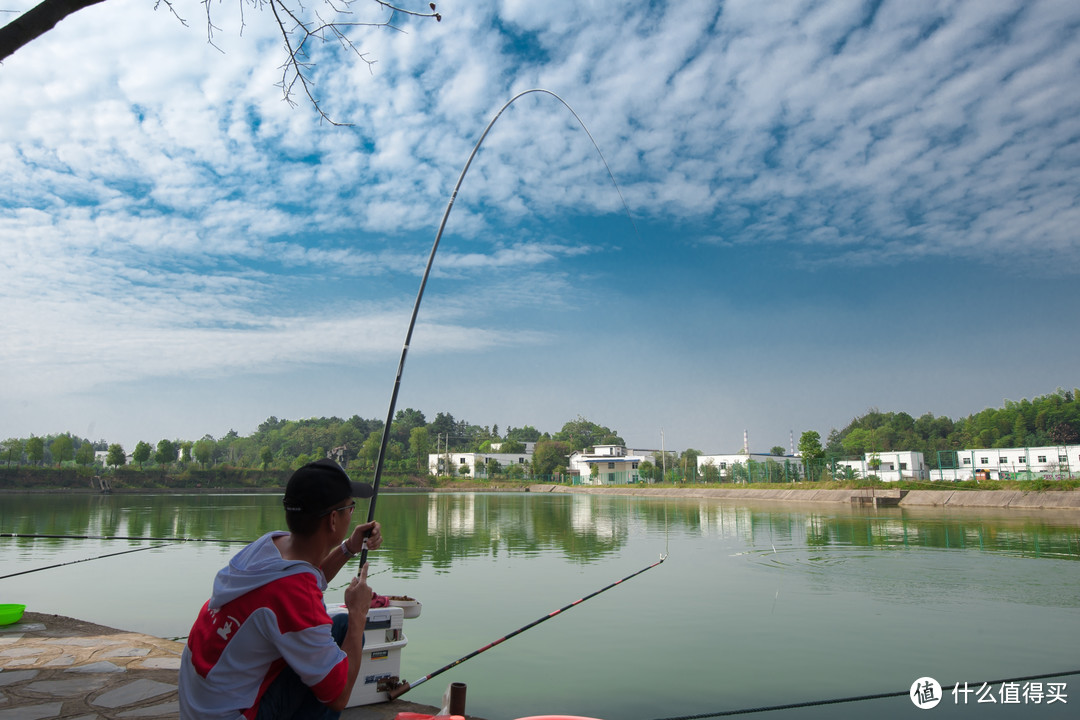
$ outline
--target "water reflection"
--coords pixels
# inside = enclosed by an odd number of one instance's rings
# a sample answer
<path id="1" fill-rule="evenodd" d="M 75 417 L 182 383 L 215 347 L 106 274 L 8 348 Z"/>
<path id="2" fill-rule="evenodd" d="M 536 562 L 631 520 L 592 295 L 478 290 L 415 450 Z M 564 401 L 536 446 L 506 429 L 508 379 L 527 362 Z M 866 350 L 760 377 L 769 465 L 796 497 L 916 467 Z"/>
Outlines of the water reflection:
<path id="1" fill-rule="evenodd" d="M 852 508 L 826 504 L 733 504 L 710 500 L 531 494 L 386 493 L 377 507 L 387 541 L 374 562 L 377 590 L 422 598 L 424 615 L 408 627 L 410 642 L 401 671 L 414 678 L 652 562 L 670 539 L 670 556 L 664 565 L 480 657 L 445 677 L 470 684 L 470 707 L 480 717 L 522 717 L 529 710 L 551 710 L 552 668 L 558 668 L 558 699 L 578 714 L 636 720 L 900 689 L 926 674 L 946 680 L 1013 677 L 1074 667 L 1080 618 L 1073 562 L 1080 558 L 1080 514 Z M 46 611 L 171 638 L 185 634 L 216 573 L 236 549 L 214 540 L 250 540 L 283 524 L 280 495 L 0 495 L 0 533 L 208 538 L 211 542 L 183 543 L 16 577 L 0 583 L 0 596 Z M 0 538 L 0 575 L 160 543 Z M 846 716 L 911 717 L 912 704 L 902 695 L 891 714 L 856 704 Z M 414 701 L 439 705 L 445 683 L 419 687 Z M 330 593 L 338 602 L 345 578 Z M 643 607 L 648 646 L 642 648 Z"/>
<path id="2" fill-rule="evenodd" d="M 409 548 L 407 553 L 394 553 L 395 569 L 418 568 L 428 561 L 437 567 L 447 567 L 453 559 L 479 554 L 521 556 L 534 556 L 551 549 L 558 549 L 568 557 L 585 562 L 593 562 L 621 548 L 627 541 L 627 524 L 608 507 L 598 508 L 587 498 L 574 496 L 547 498 L 522 493 L 518 494 L 432 494 L 424 496 L 397 496 L 379 515 L 387 542 L 397 548 Z M 425 503 L 424 513 L 419 512 L 418 502 Z"/>
<path id="3" fill-rule="evenodd" d="M 829 505 L 733 505 L 710 500 L 643 501 L 639 498 L 574 495 L 436 493 L 390 495 L 380 504 L 378 518 L 402 568 L 417 567 L 426 562 L 445 567 L 453 558 L 481 554 L 531 555 L 553 548 L 580 562 L 594 562 L 624 547 L 635 526 L 652 533 L 673 532 L 738 541 L 747 545 L 771 549 L 803 543 L 810 547 L 857 547 L 878 550 L 915 547 L 972 550 L 1026 557 L 1080 560 L 1080 516 L 1074 513 L 919 509 L 858 509 Z M 24 535 L 96 535 L 114 537 L 250 540 L 284 525 L 278 495 L 6 495 L 0 506 L 0 532 Z M 15 547 L 63 545 L 64 539 L 4 539 Z"/>
<path id="4" fill-rule="evenodd" d="M 808 545 L 823 547 L 836 545 L 877 548 L 916 547 L 948 549 L 974 549 L 1022 557 L 1043 557 L 1080 560 L 1080 534 L 1074 518 L 1071 525 L 1065 522 L 1026 516 L 1010 517 L 1001 515 L 990 517 L 968 512 L 930 515 L 923 511 L 900 510 L 876 516 L 836 516 L 808 515 L 806 539 Z"/>
<path id="5" fill-rule="evenodd" d="M 1051 511 L 1040 513 L 977 509 L 948 510 L 925 508 L 855 509 L 834 505 L 745 505 L 734 505 L 704 500 L 695 502 L 672 501 L 664 506 L 664 517 L 658 517 L 658 505 L 636 506 L 653 527 L 662 522 L 682 531 L 695 531 L 701 535 L 737 540 L 748 545 L 769 547 L 804 543 L 812 547 L 859 547 L 875 549 L 909 548 L 970 549 L 1022 557 L 1041 557 L 1080 560 L 1080 513 Z M 608 511 L 594 504 L 590 511 L 603 519 Z M 608 498 L 587 498 L 604 504 Z"/>
<path id="6" fill-rule="evenodd" d="M 26 536 L 39 535 L 130 537 L 135 544 L 142 542 L 139 538 L 195 538 L 199 539 L 252 540 L 267 530 L 284 525 L 278 496 L 266 495 L 6 495 L 0 507 L 0 530 Z M 21 545 L 35 542 L 34 538 L 20 538 L 16 542 Z M 48 544 L 60 544 L 64 540 L 35 540 Z"/>

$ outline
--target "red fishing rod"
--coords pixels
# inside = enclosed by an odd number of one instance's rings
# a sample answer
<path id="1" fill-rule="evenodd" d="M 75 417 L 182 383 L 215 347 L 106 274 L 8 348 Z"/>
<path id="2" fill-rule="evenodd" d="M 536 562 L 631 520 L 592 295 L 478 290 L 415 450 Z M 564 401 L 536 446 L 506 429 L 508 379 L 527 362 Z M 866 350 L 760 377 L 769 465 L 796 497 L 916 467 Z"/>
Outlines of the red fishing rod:
<path id="1" fill-rule="evenodd" d="M 597 143 L 582 120 L 568 103 L 556 94 L 546 89 L 534 88 L 519 93 L 505 103 L 487 125 L 474 147 L 456 183 L 433 242 L 412 311 L 410 321 L 400 357 L 377 458 L 372 484 L 373 493 L 369 501 L 367 523 L 374 521 L 376 504 L 386 452 L 404 367 L 420 306 L 441 238 L 460 188 L 475 157 L 486 137 L 498 119 L 519 98 L 532 93 L 541 93 L 553 97 L 569 110 L 591 141 L 606 169 L 619 195 L 627 215 L 637 233 L 637 229 L 621 191 Z M 359 567 L 362 568 L 367 558 L 366 541 L 360 554 Z"/>
<path id="2" fill-rule="evenodd" d="M 631 574 L 542 617 L 454 661 L 411 683 L 405 681 L 389 690 L 389 699 L 393 700 L 411 689 L 444 672 L 451 669 L 515 636 L 544 622 L 618 585 L 659 565 L 665 561 L 667 555 L 662 555 L 658 561 L 638 571 Z"/>

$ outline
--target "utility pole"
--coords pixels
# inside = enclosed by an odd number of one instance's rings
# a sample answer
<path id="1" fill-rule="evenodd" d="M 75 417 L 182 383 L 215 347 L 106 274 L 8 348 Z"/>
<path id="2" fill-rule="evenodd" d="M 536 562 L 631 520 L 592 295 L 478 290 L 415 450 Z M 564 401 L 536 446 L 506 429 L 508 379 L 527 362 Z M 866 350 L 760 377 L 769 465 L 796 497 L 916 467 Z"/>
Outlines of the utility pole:
<path id="1" fill-rule="evenodd" d="M 445 460 L 443 456 L 442 433 L 437 433 L 436 440 L 436 476 L 445 475 L 446 471 Z"/>
<path id="2" fill-rule="evenodd" d="M 662 469 L 662 482 L 666 482 L 666 454 L 664 436 L 664 432 L 661 427 L 662 451 L 661 449 Z"/>
<path id="3" fill-rule="evenodd" d="M 444 446 L 445 461 L 444 472 L 447 476 L 451 476 L 451 462 L 449 446 L 450 432 L 446 433 L 446 440 Z M 454 474 L 456 477 L 456 472 Z"/>

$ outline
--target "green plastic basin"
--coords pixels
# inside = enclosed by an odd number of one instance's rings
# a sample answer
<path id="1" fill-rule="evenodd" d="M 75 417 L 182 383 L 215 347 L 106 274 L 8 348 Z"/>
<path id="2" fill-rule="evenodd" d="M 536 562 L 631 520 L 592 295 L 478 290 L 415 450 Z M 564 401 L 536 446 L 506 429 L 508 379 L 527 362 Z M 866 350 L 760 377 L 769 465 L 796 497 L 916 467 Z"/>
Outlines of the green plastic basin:
<path id="1" fill-rule="evenodd" d="M 26 606 L 22 604 L 0 604 L 0 626 L 13 624 L 19 621 L 22 617 Z"/>

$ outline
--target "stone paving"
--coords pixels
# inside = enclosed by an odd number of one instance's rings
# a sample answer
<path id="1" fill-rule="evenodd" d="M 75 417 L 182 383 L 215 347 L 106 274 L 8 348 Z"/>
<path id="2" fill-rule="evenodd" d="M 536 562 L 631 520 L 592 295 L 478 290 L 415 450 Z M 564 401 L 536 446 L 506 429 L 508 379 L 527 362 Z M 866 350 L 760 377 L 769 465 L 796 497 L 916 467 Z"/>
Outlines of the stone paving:
<path id="1" fill-rule="evenodd" d="M 126 632 L 65 617 L 27 612 L 19 623 L 0 627 L 0 720 L 43 720 L 50 717 L 68 720 L 179 720 L 177 678 L 183 644 L 142 634 Z M 345 709 L 341 720 L 393 720 L 399 712 L 434 714 L 438 709 L 400 700 L 391 702 Z"/>
<path id="2" fill-rule="evenodd" d="M 68 718 L 82 720 L 134 718 L 179 718 L 176 681 L 183 644 L 135 633 L 130 633 L 56 616 L 27 612 L 18 624 L 0 627 L 0 720 L 37 720 L 47 718 Z"/>

